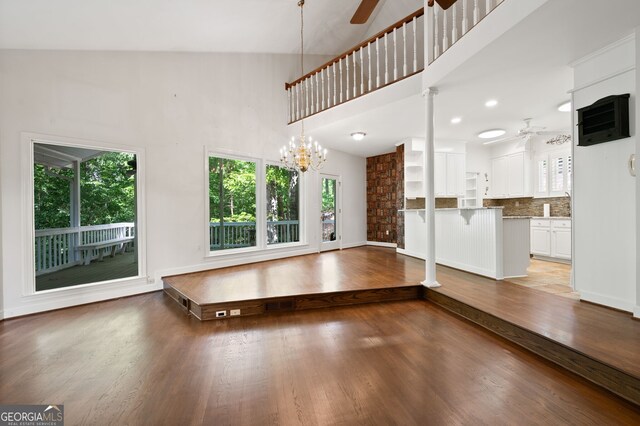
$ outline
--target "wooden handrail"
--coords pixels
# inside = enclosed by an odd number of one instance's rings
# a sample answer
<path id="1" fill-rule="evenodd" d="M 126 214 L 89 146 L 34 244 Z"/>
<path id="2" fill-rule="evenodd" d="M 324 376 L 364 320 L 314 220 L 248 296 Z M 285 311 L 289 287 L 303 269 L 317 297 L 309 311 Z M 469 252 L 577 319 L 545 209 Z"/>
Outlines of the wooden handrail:
<path id="1" fill-rule="evenodd" d="M 418 18 L 424 14 L 424 8 L 420 8 L 420 9 L 406 17 L 388 27 L 366 40 L 347 51 L 336 57 L 310 72 L 290 83 L 285 83 L 285 90 L 289 90 L 289 89 L 302 81 L 347 57 L 372 42 L 380 38 L 396 29 L 400 28 L 405 24 L 411 22 L 414 18 Z"/>

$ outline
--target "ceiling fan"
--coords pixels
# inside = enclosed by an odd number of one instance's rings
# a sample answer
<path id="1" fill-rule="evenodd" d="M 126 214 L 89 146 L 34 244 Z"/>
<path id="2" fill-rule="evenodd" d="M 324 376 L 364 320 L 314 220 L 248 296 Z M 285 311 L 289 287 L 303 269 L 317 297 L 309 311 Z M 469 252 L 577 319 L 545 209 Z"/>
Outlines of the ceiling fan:
<path id="1" fill-rule="evenodd" d="M 366 23 L 376 7 L 380 0 L 361 0 L 360 4 L 351 19 L 350 24 L 362 24 Z M 432 7 L 436 1 L 440 7 L 445 10 L 447 9 L 457 1 L 455 0 L 429 0 L 428 6 Z"/>
<path id="2" fill-rule="evenodd" d="M 490 144 L 510 141 L 521 140 L 522 144 L 528 142 L 531 137 L 535 135 L 541 136 L 548 135 L 557 135 L 558 132 L 549 131 L 545 131 L 546 127 L 536 126 L 531 126 L 531 118 L 525 118 L 523 120 L 525 124 L 524 128 L 519 129 L 516 135 L 504 138 L 492 140 L 483 143 L 486 144 Z"/>

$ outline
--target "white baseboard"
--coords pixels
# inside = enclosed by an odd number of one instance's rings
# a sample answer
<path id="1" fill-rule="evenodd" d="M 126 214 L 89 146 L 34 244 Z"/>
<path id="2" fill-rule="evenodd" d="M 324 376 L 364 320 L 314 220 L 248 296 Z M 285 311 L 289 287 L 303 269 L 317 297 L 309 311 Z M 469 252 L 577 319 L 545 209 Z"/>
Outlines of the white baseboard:
<path id="1" fill-rule="evenodd" d="M 155 282 L 150 284 L 146 283 L 146 279 L 142 278 L 137 280 L 141 284 L 123 283 L 119 283 L 114 287 L 93 287 L 88 291 L 70 296 L 66 296 L 62 294 L 49 297 L 34 299 L 27 304 L 13 308 L 5 309 L 3 317 L 5 319 L 59 309 L 80 305 L 98 302 L 162 290 L 162 282 Z"/>
<path id="2" fill-rule="evenodd" d="M 397 248 L 397 244 L 395 243 L 382 242 L 372 241 L 368 241 L 367 240 L 366 245 L 383 247 L 396 248 Z"/>
<path id="3" fill-rule="evenodd" d="M 633 309 L 633 314 L 634 318 L 636 318 L 640 319 L 640 306 L 635 306 L 634 311 Z"/>
<path id="4" fill-rule="evenodd" d="M 366 241 L 360 241 L 362 242 L 350 243 L 346 244 L 342 244 L 341 248 L 344 249 L 352 248 L 357 247 L 364 246 L 368 245 Z"/>
<path id="5" fill-rule="evenodd" d="M 399 254 L 401 254 L 412 257 L 420 259 L 425 260 L 425 257 L 423 255 L 416 252 L 412 252 L 412 251 L 400 248 L 396 248 L 396 252 Z"/>
<path id="6" fill-rule="evenodd" d="M 631 303 L 621 299 L 600 294 L 586 291 L 578 288 L 580 295 L 580 299 L 586 301 L 614 308 L 628 312 L 634 312 L 634 315 L 640 314 L 637 310 L 637 308 L 634 303 Z"/>

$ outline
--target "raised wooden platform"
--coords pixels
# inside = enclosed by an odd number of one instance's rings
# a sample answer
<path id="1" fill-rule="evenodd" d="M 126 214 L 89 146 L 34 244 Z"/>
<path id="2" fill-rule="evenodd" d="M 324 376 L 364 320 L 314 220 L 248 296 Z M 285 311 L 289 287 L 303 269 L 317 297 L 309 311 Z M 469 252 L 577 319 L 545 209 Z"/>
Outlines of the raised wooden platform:
<path id="1" fill-rule="evenodd" d="M 177 301 L 184 309 L 203 321 L 233 316 L 243 316 L 267 313 L 391 301 L 417 299 L 422 298 L 422 287 L 419 283 L 424 272 L 420 261 L 395 253 L 391 250 L 371 247 L 353 249 L 291 258 L 163 278 L 165 293 Z"/>
<path id="2" fill-rule="evenodd" d="M 445 267 L 438 267 L 437 276 L 442 288 L 425 290 L 419 283 L 424 277 L 424 261 L 398 254 L 392 249 L 373 247 L 357 248 L 164 278 L 165 293 L 178 302 L 183 309 L 202 320 L 215 319 L 217 311 L 231 317 L 232 310 L 239 310 L 240 316 L 377 302 L 425 298 L 591 381 L 640 406 L 640 321 L 633 320 L 629 314 L 504 282 L 497 281 Z"/>

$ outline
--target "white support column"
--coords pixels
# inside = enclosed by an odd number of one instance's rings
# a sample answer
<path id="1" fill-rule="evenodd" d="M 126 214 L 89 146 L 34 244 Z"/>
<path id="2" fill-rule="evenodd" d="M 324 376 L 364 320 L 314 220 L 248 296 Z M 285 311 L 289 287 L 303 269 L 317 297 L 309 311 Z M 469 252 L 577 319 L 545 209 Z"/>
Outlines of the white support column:
<path id="1" fill-rule="evenodd" d="M 424 174 L 423 181 L 425 192 L 426 249 L 425 272 L 425 280 L 421 283 L 425 286 L 430 288 L 441 287 L 436 278 L 436 255 L 435 232 L 435 204 L 434 181 L 434 97 L 438 92 L 436 88 L 428 88 L 422 93 L 425 98 L 426 116 L 426 132 L 423 170 Z"/>
<path id="2" fill-rule="evenodd" d="M 80 260 L 79 256 L 80 256 L 79 252 L 75 248 L 75 247 L 82 244 L 80 227 L 81 225 L 81 194 L 80 161 L 73 161 L 73 168 L 74 174 L 73 179 L 70 184 L 71 188 L 71 213 L 71 217 L 70 226 L 77 229 L 77 231 L 74 235 L 74 239 L 71 243 L 70 253 L 71 257 L 74 261 Z"/>

